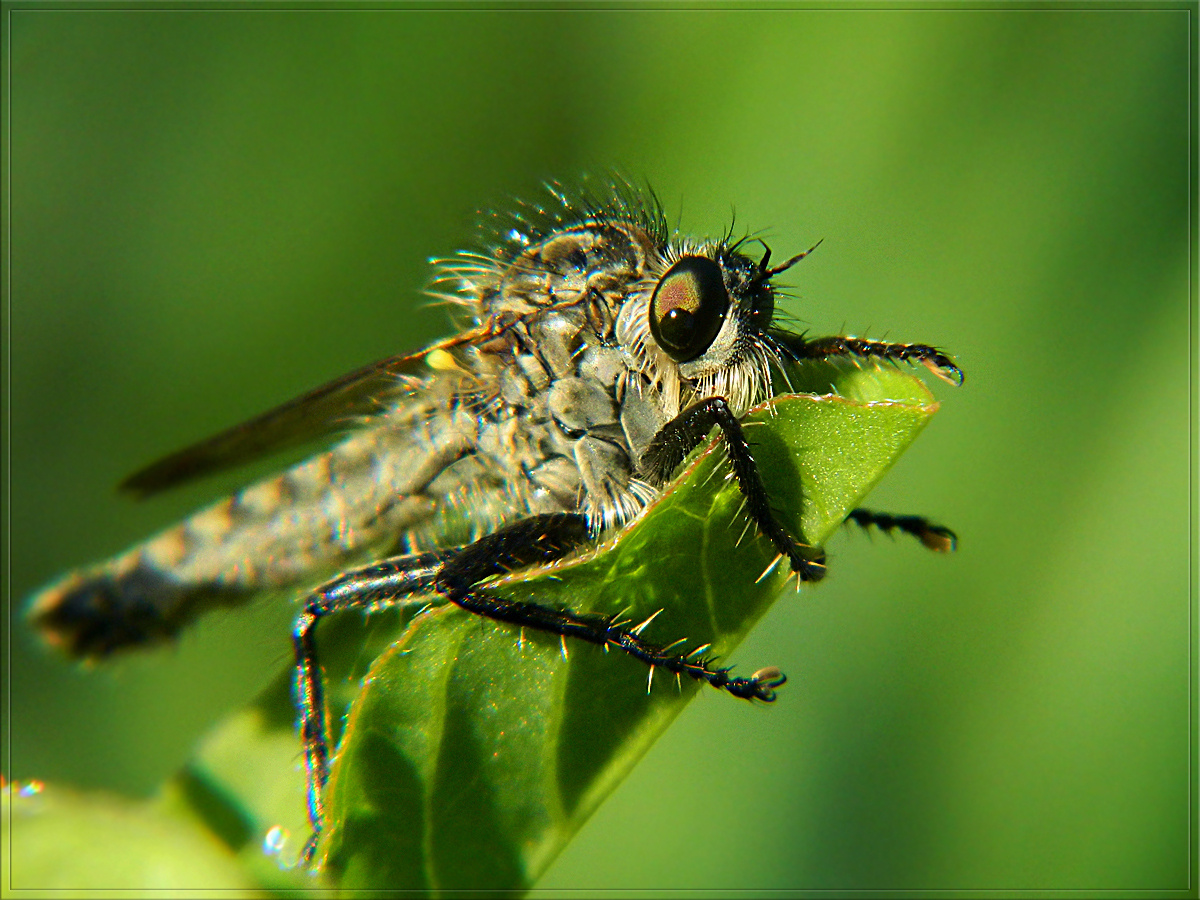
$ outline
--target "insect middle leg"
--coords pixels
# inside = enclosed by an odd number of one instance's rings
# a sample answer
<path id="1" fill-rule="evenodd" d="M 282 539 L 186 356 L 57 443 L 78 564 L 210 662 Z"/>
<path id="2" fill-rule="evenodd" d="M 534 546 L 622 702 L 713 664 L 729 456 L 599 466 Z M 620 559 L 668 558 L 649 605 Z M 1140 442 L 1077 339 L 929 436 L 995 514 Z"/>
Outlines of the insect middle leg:
<path id="1" fill-rule="evenodd" d="M 887 533 L 897 530 L 915 537 L 928 549 L 938 552 L 952 552 L 956 549 L 957 539 L 955 532 L 948 528 L 934 523 L 925 517 L 913 515 L 900 515 L 859 508 L 850 511 L 845 523 L 852 522 L 865 530 L 873 526 Z"/>

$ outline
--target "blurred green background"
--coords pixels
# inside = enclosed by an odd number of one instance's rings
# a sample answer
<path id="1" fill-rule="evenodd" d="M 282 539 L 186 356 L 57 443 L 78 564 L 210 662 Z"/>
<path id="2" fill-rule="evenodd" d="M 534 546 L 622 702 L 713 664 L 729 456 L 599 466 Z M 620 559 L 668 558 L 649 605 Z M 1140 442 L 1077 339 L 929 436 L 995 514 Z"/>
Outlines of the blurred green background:
<path id="1" fill-rule="evenodd" d="M 361 364 L 445 334 L 444 312 L 421 305 L 429 259 L 470 244 L 477 210 L 537 194 L 540 182 L 613 167 L 650 180 L 685 232 L 722 233 L 736 207 L 738 227 L 763 232 L 780 258 L 825 241 L 790 277 L 799 327 L 936 343 L 950 349 L 968 373 L 963 390 L 937 386 L 944 409 L 872 499 L 873 507 L 929 514 L 959 531 L 960 553 L 941 559 L 906 543 L 848 533 L 830 546 L 831 576 L 821 587 L 782 599 L 732 662 L 783 667 L 793 682 L 769 711 L 703 693 L 560 858 L 540 886 L 549 889 L 1185 890 L 1189 884 L 1194 772 L 1189 429 L 1195 338 L 1190 196 L 1194 14 L 1178 9 L 470 10 L 11 10 L 9 308 L 11 666 L 7 774 L 148 796 L 214 722 L 252 697 L 287 660 L 290 611 L 283 603 L 212 616 L 173 648 L 85 672 L 44 651 L 18 616 L 23 597 L 65 569 L 110 555 L 236 483 L 226 478 L 140 505 L 116 497 L 112 485 L 136 466 Z"/>

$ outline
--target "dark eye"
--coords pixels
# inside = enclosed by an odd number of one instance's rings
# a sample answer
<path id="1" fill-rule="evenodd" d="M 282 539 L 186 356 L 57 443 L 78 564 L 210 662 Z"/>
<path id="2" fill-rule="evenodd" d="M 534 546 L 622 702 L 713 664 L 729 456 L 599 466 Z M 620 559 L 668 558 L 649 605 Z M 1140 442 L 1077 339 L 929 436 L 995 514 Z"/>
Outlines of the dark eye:
<path id="1" fill-rule="evenodd" d="M 656 342 L 675 361 L 684 362 L 699 356 L 710 346 L 720 330 L 729 306 L 729 296 L 725 286 L 721 268 L 717 262 L 706 257 L 683 257 L 670 268 L 658 283 L 650 303 L 650 330 Z"/>

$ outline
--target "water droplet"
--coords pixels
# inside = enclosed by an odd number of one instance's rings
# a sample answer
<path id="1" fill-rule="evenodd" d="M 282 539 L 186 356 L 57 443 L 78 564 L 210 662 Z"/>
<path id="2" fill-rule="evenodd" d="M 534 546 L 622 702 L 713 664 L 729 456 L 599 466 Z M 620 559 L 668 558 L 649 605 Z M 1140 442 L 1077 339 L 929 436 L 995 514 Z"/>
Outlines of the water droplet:
<path id="1" fill-rule="evenodd" d="M 45 787 L 44 783 L 35 779 L 31 779 L 24 784 L 19 788 L 18 792 L 21 797 L 32 797 L 42 793 Z"/>
<path id="2" fill-rule="evenodd" d="M 263 845 L 263 850 L 266 855 L 271 856 L 277 856 L 281 853 L 287 842 L 289 835 L 288 830 L 280 826 L 276 825 L 269 829 L 264 836 Z"/>

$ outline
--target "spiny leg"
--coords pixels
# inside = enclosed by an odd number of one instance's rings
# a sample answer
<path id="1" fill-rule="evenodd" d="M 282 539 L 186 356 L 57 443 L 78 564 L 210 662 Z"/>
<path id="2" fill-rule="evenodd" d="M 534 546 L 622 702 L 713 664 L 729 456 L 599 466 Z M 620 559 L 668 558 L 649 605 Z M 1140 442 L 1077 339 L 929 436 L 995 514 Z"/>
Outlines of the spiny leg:
<path id="1" fill-rule="evenodd" d="M 492 576 L 563 557 L 590 538 L 586 518 L 576 514 L 550 514 L 531 517 L 503 528 L 461 549 L 391 559 L 345 574 L 312 593 L 294 629 L 297 664 L 297 694 L 309 781 L 309 816 L 314 830 L 300 857 L 305 864 L 312 862 L 325 814 L 323 795 L 329 772 L 327 716 L 313 632 L 316 621 L 330 613 L 350 609 L 380 609 L 401 604 L 417 593 L 437 592 L 465 610 L 491 619 L 621 650 L 646 665 L 701 680 L 740 698 L 770 702 L 786 678 L 777 668 L 765 668 L 748 677 L 732 677 L 727 668 L 713 668 L 707 644 L 685 655 L 670 652 L 680 641 L 662 648 L 639 637 L 654 615 L 632 628 L 627 620 L 595 613 L 577 613 L 499 597 L 476 588 L 480 582 Z"/>
<path id="2" fill-rule="evenodd" d="M 532 517 L 480 539 L 444 565 L 436 578 L 435 587 L 461 608 L 492 619 L 620 650 L 654 668 L 660 666 L 675 674 L 685 674 L 745 699 L 774 700 L 774 690 L 787 680 L 777 669 L 765 669 L 747 678 L 731 677 L 726 669 L 712 669 L 710 658 L 693 653 L 687 657 L 670 651 L 679 641 L 664 648 L 641 639 L 640 634 L 654 616 L 633 627 L 619 617 L 593 613 L 578 613 L 499 597 L 474 588 L 487 577 L 516 567 L 559 557 L 587 538 L 586 522 L 582 516 L 563 514 Z"/>
<path id="3" fill-rule="evenodd" d="M 468 590 L 449 596 L 453 602 L 467 610 L 500 621 L 559 634 L 600 646 L 614 647 L 654 669 L 660 667 L 678 675 L 687 675 L 739 698 L 772 702 L 776 696 L 774 690 L 786 682 L 786 678 L 776 667 L 765 668 L 748 677 L 732 677 L 728 668 L 712 668 L 712 657 L 692 654 L 682 655 L 672 652 L 670 648 L 679 645 L 679 640 L 664 648 L 641 639 L 639 631 L 648 621 L 629 628 L 629 622 L 603 615 L 560 611 L 537 605 L 499 598 L 482 592 Z"/>
<path id="4" fill-rule="evenodd" d="M 642 640 L 640 633 L 653 617 L 631 627 L 629 621 L 601 614 L 570 612 L 502 598 L 480 591 L 448 586 L 448 596 L 452 602 L 473 613 L 525 628 L 532 628 L 584 641 L 598 646 L 615 648 L 644 663 L 653 670 L 660 667 L 676 675 L 685 675 L 741 698 L 771 702 L 776 698 L 775 689 L 786 683 L 786 677 L 775 667 L 764 668 L 747 677 L 731 677 L 729 668 L 713 668 L 713 658 L 694 651 L 686 656 L 670 650 L 681 642 L 677 641 L 665 647 Z"/>
<path id="5" fill-rule="evenodd" d="M 832 336 L 808 340 L 800 335 L 772 331 L 771 336 L 798 360 L 811 359 L 826 359 L 837 356 L 884 359 L 896 362 L 910 362 L 922 364 L 940 379 L 960 387 L 964 379 L 963 372 L 946 353 L 933 346 L 917 343 L 909 344 L 885 342 L 845 336 Z"/>
<path id="6" fill-rule="evenodd" d="M 721 428 L 732 472 L 746 501 L 746 511 L 759 530 L 790 563 L 792 570 L 801 581 L 819 581 L 825 574 L 824 554 L 816 551 L 811 559 L 802 553 L 800 549 L 813 550 L 798 542 L 776 518 L 771 508 L 769 498 L 741 424 L 733 414 L 724 398 L 714 397 L 696 403 L 661 428 L 651 441 L 639 464 L 650 478 L 664 482 L 688 453 L 702 442 L 714 426 Z"/>
<path id="7" fill-rule="evenodd" d="M 410 602 L 424 604 L 429 592 L 449 593 L 439 579 L 445 576 L 464 578 L 471 583 L 521 567 L 559 558 L 588 538 L 586 518 L 572 514 L 556 514 L 528 518 L 462 548 L 396 557 L 357 569 L 335 578 L 310 594 L 292 632 L 296 661 L 296 696 L 308 778 L 308 811 L 312 832 L 301 853 L 301 863 L 310 864 L 315 854 L 325 816 L 324 793 L 329 774 L 328 716 L 314 635 L 315 625 L 328 614 L 354 609 L 376 611 Z"/>
<path id="8" fill-rule="evenodd" d="M 426 603 L 426 598 L 420 595 L 428 592 L 444 563 L 459 551 L 450 550 L 395 557 L 341 575 L 312 592 L 308 597 L 292 631 L 296 663 L 295 688 L 300 730 L 308 778 L 308 813 L 313 832 L 301 852 L 301 862 L 310 863 L 315 851 L 324 819 L 324 791 L 329 775 L 329 751 L 326 702 L 314 634 L 316 623 L 331 613 L 349 610 L 377 611 L 407 603 Z"/>
<path id="9" fill-rule="evenodd" d="M 634 626 L 619 617 L 593 613 L 580 613 L 502 598 L 475 588 L 481 581 L 493 575 L 536 562 L 546 562 L 565 554 L 587 538 L 586 519 L 573 513 L 531 517 L 485 537 L 466 548 L 443 566 L 433 585 L 452 602 L 469 611 L 502 622 L 584 641 L 599 646 L 616 648 L 654 668 L 661 667 L 675 674 L 687 675 L 741 698 L 774 701 L 776 689 L 787 680 L 778 669 L 768 667 L 748 677 L 731 677 L 727 668 L 711 668 L 712 658 L 701 655 L 706 647 L 685 656 L 671 651 L 681 640 L 664 647 L 643 640 L 640 635 L 655 615 Z"/>
<path id="10" fill-rule="evenodd" d="M 924 517 L 912 515 L 899 515 L 858 508 L 851 511 L 847 517 L 845 522 L 853 522 L 862 528 L 867 529 L 873 526 L 889 534 L 895 530 L 911 535 L 920 541 L 926 548 L 938 552 L 952 552 L 956 549 L 957 537 L 951 529 L 936 524 Z"/>

